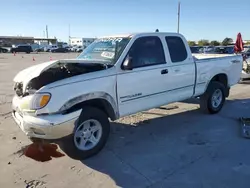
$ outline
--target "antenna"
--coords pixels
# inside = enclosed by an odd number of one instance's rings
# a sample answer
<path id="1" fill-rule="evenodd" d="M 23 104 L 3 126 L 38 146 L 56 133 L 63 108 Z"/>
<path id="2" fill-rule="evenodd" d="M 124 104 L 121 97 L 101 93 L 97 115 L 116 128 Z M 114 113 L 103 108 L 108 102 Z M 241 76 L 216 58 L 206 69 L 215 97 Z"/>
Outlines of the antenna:
<path id="1" fill-rule="evenodd" d="M 178 23 L 177 28 L 177 33 L 179 33 L 180 23 L 180 2 L 178 2 L 178 21 L 177 25 Z"/>

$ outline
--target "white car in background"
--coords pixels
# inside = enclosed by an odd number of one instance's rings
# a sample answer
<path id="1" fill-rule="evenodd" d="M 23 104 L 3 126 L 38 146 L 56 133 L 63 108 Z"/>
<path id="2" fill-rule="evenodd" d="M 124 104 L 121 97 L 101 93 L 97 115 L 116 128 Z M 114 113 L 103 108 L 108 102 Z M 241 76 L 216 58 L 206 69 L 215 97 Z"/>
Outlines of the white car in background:
<path id="1" fill-rule="evenodd" d="M 47 52 L 51 52 L 51 50 L 58 49 L 58 46 L 56 45 L 51 45 L 53 46 L 48 46 L 44 48 L 44 51 Z"/>

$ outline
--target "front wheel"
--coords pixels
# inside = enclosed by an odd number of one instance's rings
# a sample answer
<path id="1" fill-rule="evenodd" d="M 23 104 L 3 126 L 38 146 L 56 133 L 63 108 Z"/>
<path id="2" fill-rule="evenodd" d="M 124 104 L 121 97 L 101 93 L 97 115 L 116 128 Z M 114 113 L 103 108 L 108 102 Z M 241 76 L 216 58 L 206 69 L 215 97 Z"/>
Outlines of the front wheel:
<path id="1" fill-rule="evenodd" d="M 70 147 L 71 153 L 72 151 L 71 156 L 73 154 L 75 159 L 76 158 L 81 159 L 86 159 L 95 155 L 100 152 L 105 145 L 107 141 L 109 135 L 110 129 L 110 123 L 107 116 L 103 111 L 93 107 L 84 107 L 80 116 L 76 124 L 76 126 L 73 134 L 71 137 L 71 141 L 69 140 L 70 143 L 64 143 L 65 146 Z"/>
<path id="2" fill-rule="evenodd" d="M 202 97 L 201 95 L 200 102 L 200 106 L 202 110 L 211 114 L 215 114 L 219 112 L 222 108 L 224 104 L 225 100 L 225 87 L 222 83 L 215 81 L 214 81 L 210 83 L 206 91 Z"/>

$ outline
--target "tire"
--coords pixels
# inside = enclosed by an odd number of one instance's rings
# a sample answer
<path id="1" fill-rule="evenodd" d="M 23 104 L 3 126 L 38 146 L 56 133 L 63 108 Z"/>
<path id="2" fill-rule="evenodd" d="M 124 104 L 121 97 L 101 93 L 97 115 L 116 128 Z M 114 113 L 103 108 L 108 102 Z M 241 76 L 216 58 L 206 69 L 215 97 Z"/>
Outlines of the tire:
<path id="1" fill-rule="evenodd" d="M 65 152 L 73 158 L 80 159 L 86 159 L 95 155 L 101 151 L 105 145 L 109 136 L 110 130 L 110 123 L 108 119 L 108 116 L 101 110 L 97 108 L 91 107 L 84 107 L 80 116 L 76 123 L 76 125 L 73 133 L 68 140 L 63 142 L 63 146 L 61 146 L 64 151 L 65 148 Z M 93 135 L 97 141 L 98 140 L 95 145 L 92 141 L 89 140 L 93 140 Z M 90 129 L 86 128 L 86 124 L 90 126 Z M 94 127 L 95 129 L 100 128 L 100 129 L 95 132 Z M 79 143 L 85 143 L 85 146 L 83 147 L 84 144 L 82 145 Z"/>
<path id="2" fill-rule="evenodd" d="M 214 81 L 210 83 L 205 93 L 201 96 L 200 101 L 200 106 L 201 110 L 207 113 L 211 114 L 215 114 L 219 112 L 222 108 L 224 104 L 225 100 L 225 93 L 226 89 L 224 85 L 222 83 L 215 81 Z M 213 96 L 215 99 L 217 100 L 213 100 Z"/>

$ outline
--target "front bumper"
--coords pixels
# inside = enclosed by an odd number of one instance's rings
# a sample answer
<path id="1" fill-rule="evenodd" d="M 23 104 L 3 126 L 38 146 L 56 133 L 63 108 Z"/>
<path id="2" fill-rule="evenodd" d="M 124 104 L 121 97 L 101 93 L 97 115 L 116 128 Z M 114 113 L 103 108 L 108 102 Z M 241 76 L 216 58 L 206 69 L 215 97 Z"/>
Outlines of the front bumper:
<path id="1" fill-rule="evenodd" d="M 40 116 L 32 116 L 28 114 L 23 113 L 19 110 L 16 109 L 18 109 L 17 104 L 16 105 L 14 98 L 12 106 L 13 110 L 12 115 L 15 121 L 19 126 L 20 128 L 28 137 L 44 139 L 58 139 L 69 135 L 73 133 L 76 122 L 79 116 L 80 116 L 81 110 L 76 111 L 69 114 L 64 115 L 60 114 L 42 115 Z"/>

